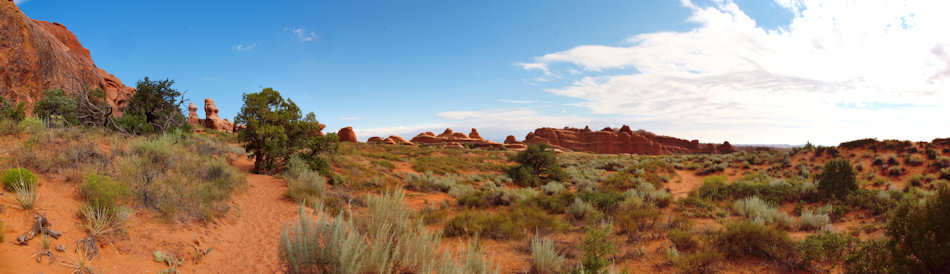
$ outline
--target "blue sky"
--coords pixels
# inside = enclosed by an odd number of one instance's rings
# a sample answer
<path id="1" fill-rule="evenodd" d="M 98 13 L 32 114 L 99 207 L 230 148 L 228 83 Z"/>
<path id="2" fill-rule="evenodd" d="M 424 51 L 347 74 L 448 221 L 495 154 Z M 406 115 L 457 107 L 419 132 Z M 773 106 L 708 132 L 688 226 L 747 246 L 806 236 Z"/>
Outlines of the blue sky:
<path id="1" fill-rule="evenodd" d="M 893 76 L 909 90 L 895 90 L 889 85 L 863 79 L 881 76 L 879 70 L 850 73 L 811 71 L 800 67 L 818 66 L 841 70 L 882 65 L 874 60 L 819 58 L 825 54 L 853 52 L 851 41 L 893 40 L 895 33 L 885 32 L 878 37 L 829 37 L 821 24 L 875 20 L 883 26 L 913 17 L 923 21 L 900 35 L 928 37 L 927 7 L 879 8 L 898 17 L 851 17 L 855 6 L 833 7 L 795 0 L 757 1 L 225 1 L 84 1 L 28 0 L 18 4 L 31 18 L 64 23 L 92 53 L 95 62 L 130 86 L 143 77 L 172 79 L 200 107 L 203 98 L 214 98 L 223 117 L 231 118 L 241 108 L 241 94 L 272 86 L 333 130 L 353 125 L 360 139 L 397 134 L 410 138 L 419 132 L 450 127 L 464 132 L 476 126 L 486 138 L 500 140 L 510 133 L 520 138 L 535 127 L 591 126 L 595 128 L 625 124 L 663 134 L 711 142 L 756 143 L 835 143 L 855 138 L 870 137 L 927 140 L 948 132 L 920 129 L 927 121 L 886 130 L 872 127 L 882 118 L 905 121 L 908 115 L 946 115 L 944 105 L 931 103 L 945 97 L 941 71 L 942 38 L 890 46 L 907 51 L 917 62 L 905 64 L 888 59 L 883 64 L 910 69 L 928 77 Z M 842 31 L 861 33 L 866 30 L 840 27 Z M 818 59 L 832 64 L 815 64 Z"/>

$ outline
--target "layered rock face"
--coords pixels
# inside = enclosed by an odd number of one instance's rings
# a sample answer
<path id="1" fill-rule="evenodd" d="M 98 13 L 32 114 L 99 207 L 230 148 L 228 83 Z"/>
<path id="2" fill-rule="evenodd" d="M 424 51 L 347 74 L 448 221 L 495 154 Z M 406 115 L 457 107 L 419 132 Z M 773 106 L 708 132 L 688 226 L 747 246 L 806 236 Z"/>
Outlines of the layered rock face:
<path id="1" fill-rule="evenodd" d="M 351 142 L 355 143 L 358 142 L 357 139 L 355 132 L 353 131 L 352 127 L 344 127 L 339 130 L 337 135 L 340 142 Z"/>
<path id="2" fill-rule="evenodd" d="M 524 143 L 544 143 L 563 150 L 588 152 L 606 154 L 616 154 L 620 153 L 656 155 L 678 153 L 708 153 L 712 154 L 729 153 L 737 151 L 727 141 L 722 144 L 703 144 L 695 140 L 690 141 L 667 136 L 661 136 L 643 130 L 633 131 L 625 125 L 619 129 L 605 128 L 599 131 L 593 131 L 588 128 L 581 129 L 571 128 L 558 129 L 550 128 L 539 128 L 526 136 Z"/>
<path id="3" fill-rule="evenodd" d="M 488 147 L 497 148 L 502 147 L 505 145 L 483 139 L 474 127 L 468 135 L 461 132 L 455 132 L 450 129 L 446 129 L 443 133 L 436 135 L 431 132 L 424 132 L 411 139 L 411 142 L 416 144 L 439 145 L 455 147 L 460 147 L 464 145 L 469 145 L 475 147 Z"/>
<path id="4" fill-rule="evenodd" d="M 29 19 L 11 0 L 0 0 L 0 96 L 16 102 L 23 102 L 30 106 L 42 97 L 42 91 L 50 89 L 61 89 L 71 95 L 86 89 L 100 89 L 104 92 L 107 103 L 113 107 L 114 115 L 119 115 L 121 110 L 136 90 L 124 85 L 119 79 L 96 66 L 91 58 L 89 50 L 82 46 L 76 36 L 60 24 Z"/>

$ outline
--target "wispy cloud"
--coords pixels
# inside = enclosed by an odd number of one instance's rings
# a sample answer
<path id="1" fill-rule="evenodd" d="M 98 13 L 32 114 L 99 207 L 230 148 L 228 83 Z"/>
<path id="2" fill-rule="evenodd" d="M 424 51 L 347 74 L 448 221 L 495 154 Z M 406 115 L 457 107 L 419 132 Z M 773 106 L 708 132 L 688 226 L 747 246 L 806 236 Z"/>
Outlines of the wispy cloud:
<path id="1" fill-rule="evenodd" d="M 255 43 L 250 43 L 252 44 L 238 44 L 234 46 L 233 45 L 233 50 L 238 51 L 249 51 L 255 48 L 259 44 Z"/>
<path id="2" fill-rule="evenodd" d="M 288 27 L 283 30 L 291 33 L 301 42 L 309 42 L 314 40 L 319 37 L 315 32 L 309 31 L 304 28 L 295 27 L 291 28 L 292 27 Z"/>
<path id="3" fill-rule="evenodd" d="M 525 100 L 507 99 L 497 99 L 496 101 L 498 102 L 512 104 L 533 104 L 539 102 L 536 100 Z"/>
<path id="4" fill-rule="evenodd" d="M 14 4 L 20 5 L 19 4 L 29 1 L 27 0 L 14 0 Z"/>
<path id="5" fill-rule="evenodd" d="M 692 13 L 688 20 L 697 27 L 681 32 L 666 31 L 638 34 L 627 40 L 633 45 L 581 45 L 565 50 L 541 55 L 530 62 L 518 63 L 526 71 L 540 71 L 543 78 L 558 74 L 563 69 L 574 79 L 569 85 L 545 89 L 549 93 L 578 99 L 577 105 L 599 115 L 617 115 L 693 129 L 689 134 L 724 134 L 754 142 L 799 143 L 808 140 L 831 143 L 862 137 L 894 138 L 923 140 L 947 134 L 942 128 L 931 126 L 942 123 L 938 117 L 950 117 L 950 38 L 943 33 L 950 20 L 942 11 L 950 10 L 950 1 L 842 1 L 774 0 L 780 6 L 790 11 L 794 17 L 788 26 L 772 29 L 762 28 L 731 0 L 698 3 L 682 0 L 683 6 Z M 841 107 L 851 105 L 906 105 L 915 107 L 874 109 Z"/>

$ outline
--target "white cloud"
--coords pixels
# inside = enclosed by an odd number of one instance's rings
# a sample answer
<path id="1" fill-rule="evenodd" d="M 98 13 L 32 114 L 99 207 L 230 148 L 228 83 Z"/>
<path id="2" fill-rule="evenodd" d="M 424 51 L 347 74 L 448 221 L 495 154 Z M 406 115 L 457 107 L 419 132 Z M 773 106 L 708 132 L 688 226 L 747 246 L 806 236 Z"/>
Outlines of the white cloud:
<path id="1" fill-rule="evenodd" d="M 29 1 L 27 0 L 14 0 L 14 4 L 18 5 L 22 3 Z"/>
<path id="2" fill-rule="evenodd" d="M 232 47 L 236 51 L 249 51 L 253 49 L 257 46 L 257 43 L 253 43 L 249 44 L 238 44 Z"/>
<path id="3" fill-rule="evenodd" d="M 732 1 L 724 0 L 705 6 L 683 0 L 683 6 L 693 12 L 688 20 L 699 26 L 684 32 L 660 32 L 639 34 L 627 39 L 631 46 L 585 45 L 540 56 L 521 66 L 526 70 L 540 70 L 546 75 L 557 75 L 556 64 L 569 64 L 567 71 L 580 77 L 567 86 L 551 88 L 547 92 L 578 99 L 577 106 L 588 107 L 593 113 L 631 117 L 634 121 L 655 123 L 673 129 L 664 133 L 752 143 L 775 142 L 801 143 L 807 140 L 830 143 L 865 137 L 894 138 L 924 140 L 948 134 L 939 124 L 946 124 L 941 119 L 950 115 L 950 36 L 945 35 L 950 19 L 944 12 L 950 9 L 949 1 L 843 1 L 775 0 L 778 5 L 791 11 L 795 16 L 788 26 L 776 29 L 761 28 Z M 635 73 L 612 71 L 633 68 Z"/>
<path id="4" fill-rule="evenodd" d="M 546 115 L 530 109 L 490 109 L 486 110 L 474 110 L 441 112 L 436 114 L 437 122 L 417 125 L 376 128 L 355 128 L 357 135 L 363 140 L 372 136 L 385 137 L 391 135 L 398 135 L 409 139 L 422 132 L 431 131 L 437 134 L 449 127 L 455 131 L 468 133 L 473 128 L 478 129 L 480 135 L 487 139 L 501 141 L 508 135 L 514 135 L 520 139 L 524 137 L 528 132 L 540 127 L 549 127 L 560 128 L 565 126 L 582 127 L 589 125 L 608 125 L 616 121 L 605 121 L 574 115 Z"/>
<path id="5" fill-rule="evenodd" d="M 309 42 L 314 40 L 319 37 L 318 36 L 315 32 L 309 31 L 303 28 L 285 28 L 284 31 L 289 32 L 290 32 L 301 42 Z"/>
<path id="6" fill-rule="evenodd" d="M 496 101 L 498 102 L 512 104 L 533 104 L 539 102 L 536 100 L 526 100 L 508 99 L 497 99 Z"/>

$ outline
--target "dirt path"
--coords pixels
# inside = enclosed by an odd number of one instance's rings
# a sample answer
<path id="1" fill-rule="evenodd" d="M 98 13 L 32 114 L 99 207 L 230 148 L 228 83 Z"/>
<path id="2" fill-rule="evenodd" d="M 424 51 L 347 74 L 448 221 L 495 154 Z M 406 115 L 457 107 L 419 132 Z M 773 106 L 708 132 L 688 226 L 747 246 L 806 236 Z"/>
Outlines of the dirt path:
<path id="1" fill-rule="evenodd" d="M 218 220 L 217 224 L 169 224 L 148 211 L 140 209 L 127 223 L 125 234 L 116 236 L 116 240 L 102 248 L 101 254 L 91 263 L 95 270 L 104 273 L 154 273 L 169 268 L 153 261 L 152 252 L 157 250 L 174 253 L 185 259 L 184 264 L 176 269 L 183 273 L 279 273 L 277 250 L 280 232 L 284 225 L 296 216 L 298 205 L 282 197 L 287 187 L 281 181 L 271 176 L 247 174 L 248 187 L 246 191 L 235 193 L 229 215 Z M 72 251 L 73 243 L 85 235 L 77 215 L 81 203 L 75 185 L 41 179 L 38 190 L 37 211 L 46 215 L 53 224 L 53 228 L 64 233 L 62 238 L 53 241 L 53 246 L 61 244 L 67 248 L 67 252 L 54 252 L 59 257 L 56 264 L 38 263 L 30 256 L 40 249 L 40 239 L 34 239 L 27 247 L 14 245 L 15 238 L 30 227 L 32 213 L 18 208 L 10 192 L 0 197 L 0 202 L 4 207 L 4 211 L 0 216 L 5 223 L 3 234 L 5 238 L 0 245 L 0 274 L 13 273 L 68 273 L 72 270 L 59 264 L 77 257 Z M 198 264 L 193 263 L 194 245 L 213 250 Z M 250 170 L 252 163 L 242 157 L 233 164 L 246 171 Z"/>

